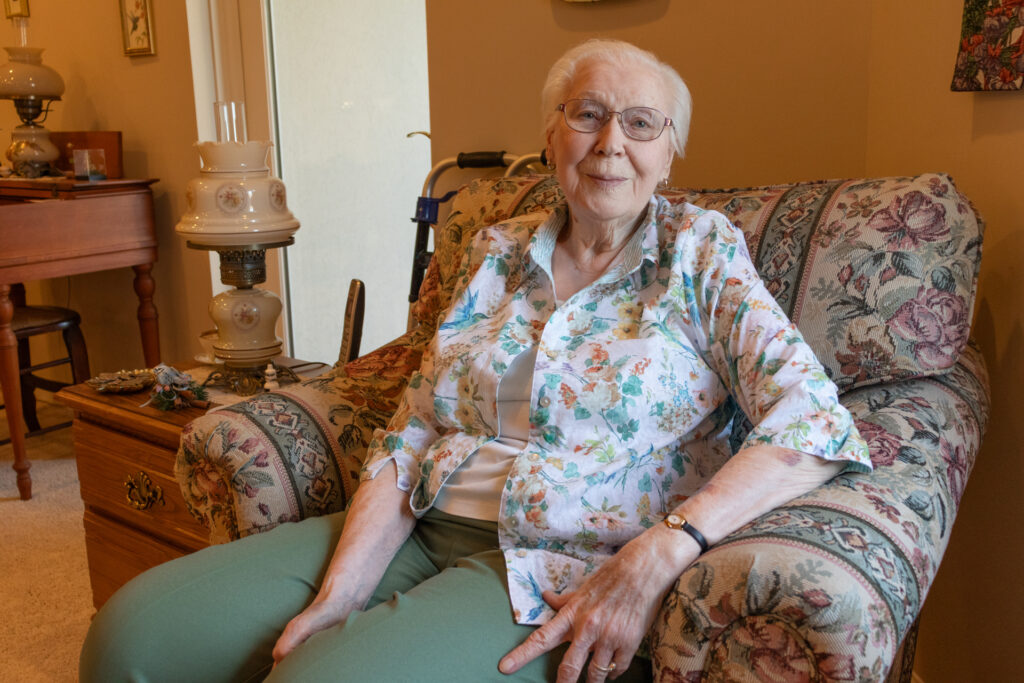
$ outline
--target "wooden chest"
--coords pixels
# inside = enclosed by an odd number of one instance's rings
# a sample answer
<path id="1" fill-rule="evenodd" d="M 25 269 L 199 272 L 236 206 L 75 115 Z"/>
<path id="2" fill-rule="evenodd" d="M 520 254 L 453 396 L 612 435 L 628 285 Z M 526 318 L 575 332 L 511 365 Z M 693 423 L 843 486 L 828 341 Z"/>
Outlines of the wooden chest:
<path id="1" fill-rule="evenodd" d="M 195 408 L 166 412 L 138 405 L 146 401 L 147 394 L 101 394 L 84 385 L 77 385 L 60 391 L 57 398 L 74 410 L 73 438 L 82 495 L 85 507 L 84 520 L 88 561 L 94 604 L 98 608 L 122 585 L 145 570 L 208 545 L 206 529 L 188 513 L 173 474 L 173 465 L 182 427 L 205 412 Z"/>

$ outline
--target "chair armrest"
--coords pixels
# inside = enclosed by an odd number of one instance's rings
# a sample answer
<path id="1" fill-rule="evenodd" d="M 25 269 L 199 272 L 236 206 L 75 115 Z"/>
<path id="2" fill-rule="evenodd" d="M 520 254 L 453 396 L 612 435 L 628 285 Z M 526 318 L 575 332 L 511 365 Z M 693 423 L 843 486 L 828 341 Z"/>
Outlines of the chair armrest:
<path id="1" fill-rule="evenodd" d="M 842 396 L 868 443 L 877 469 L 869 475 L 845 474 L 760 518 L 726 538 L 685 571 L 669 596 L 650 635 L 657 680 L 883 680 L 901 643 L 919 613 L 943 555 L 966 481 L 979 449 L 987 417 L 989 397 L 983 363 L 975 349 L 969 349 L 961 363 L 945 376 L 876 386 L 850 392 Z"/>
<path id="2" fill-rule="evenodd" d="M 184 427 L 174 470 L 188 510 L 210 530 L 210 543 L 222 543 L 265 530 L 281 524 L 344 509 L 358 485 L 359 471 L 374 429 L 385 426 L 395 408 L 413 370 L 419 365 L 425 329 L 417 329 L 370 353 L 318 377 L 215 410 Z"/>

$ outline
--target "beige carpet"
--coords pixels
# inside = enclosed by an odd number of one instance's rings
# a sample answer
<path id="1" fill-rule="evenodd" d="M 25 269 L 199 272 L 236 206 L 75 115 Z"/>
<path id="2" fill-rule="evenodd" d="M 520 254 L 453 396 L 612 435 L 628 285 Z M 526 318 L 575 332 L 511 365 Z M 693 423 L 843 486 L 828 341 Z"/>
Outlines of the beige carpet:
<path id="1" fill-rule="evenodd" d="M 23 683 L 76 681 L 78 654 L 93 613 L 82 521 L 83 509 L 71 442 L 71 428 L 67 428 L 28 439 L 28 454 L 32 463 L 33 499 L 21 502 L 17 492 L 11 445 L 0 446 L 0 681 Z M 40 420 L 44 425 L 70 420 L 70 412 L 47 400 L 40 405 Z M 0 411 L 0 436 L 7 437 L 6 415 Z"/>

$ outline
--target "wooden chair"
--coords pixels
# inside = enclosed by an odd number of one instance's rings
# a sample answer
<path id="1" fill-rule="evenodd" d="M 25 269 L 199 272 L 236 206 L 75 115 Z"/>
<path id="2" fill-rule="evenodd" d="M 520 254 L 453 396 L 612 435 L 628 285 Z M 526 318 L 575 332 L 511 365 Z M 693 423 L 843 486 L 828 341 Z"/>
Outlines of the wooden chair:
<path id="1" fill-rule="evenodd" d="M 359 357 L 365 306 L 365 287 L 363 281 L 356 279 L 351 280 L 345 309 L 342 340 L 340 346 L 338 364 L 347 363 Z"/>
<path id="2" fill-rule="evenodd" d="M 75 310 L 53 306 L 26 306 L 23 285 L 14 285 L 11 298 L 16 303 L 11 326 L 17 340 L 23 414 L 27 435 L 41 434 L 68 426 L 70 422 L 41 427 L 36 412 L 35 390 L 38 388 L 54 392 L 69 384 L 35 375 L 36 371 L 65 364 L 70 364 L 74 384 L 83 382 L 90 377 L 89 363 L 85 341 L 80 329 L 80 316 Z M 28 340 L 34 335 L 61 332 L 68 356 L 32 365 Z M 10 438 L 0 440 L 0 445 L 8 443 Z"/>

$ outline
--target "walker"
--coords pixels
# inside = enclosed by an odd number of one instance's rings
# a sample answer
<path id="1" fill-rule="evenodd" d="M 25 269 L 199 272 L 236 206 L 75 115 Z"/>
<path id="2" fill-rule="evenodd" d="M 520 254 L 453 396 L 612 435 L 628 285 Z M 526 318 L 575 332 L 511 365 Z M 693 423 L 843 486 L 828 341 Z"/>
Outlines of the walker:
<path id="1" fill-rule="evenodd" d="M 429 229 L 436 224 L 440 204 L 449 201 L 458 191 L 453 190 L 440 197 L 433 197 L 434 187 L 438 178 L 446 171 L 454 167 L 461 168 L 506 168 L 505 177 L 519 173 L 533 163 L 546 164 L 546 156 L 544 152 L 517 156 L 501 152 L 478 152 L 460 153 L 455 157 L 446 158 L 437 163 L 430 171 L 425 181 L 421 195 L 417 200 L 415 215 L 411 220 L 417 224 L 410 289 L 408 300 L 410 304 L 417 302 L 420 287 L 432 255 L 428 249 Z"/>

